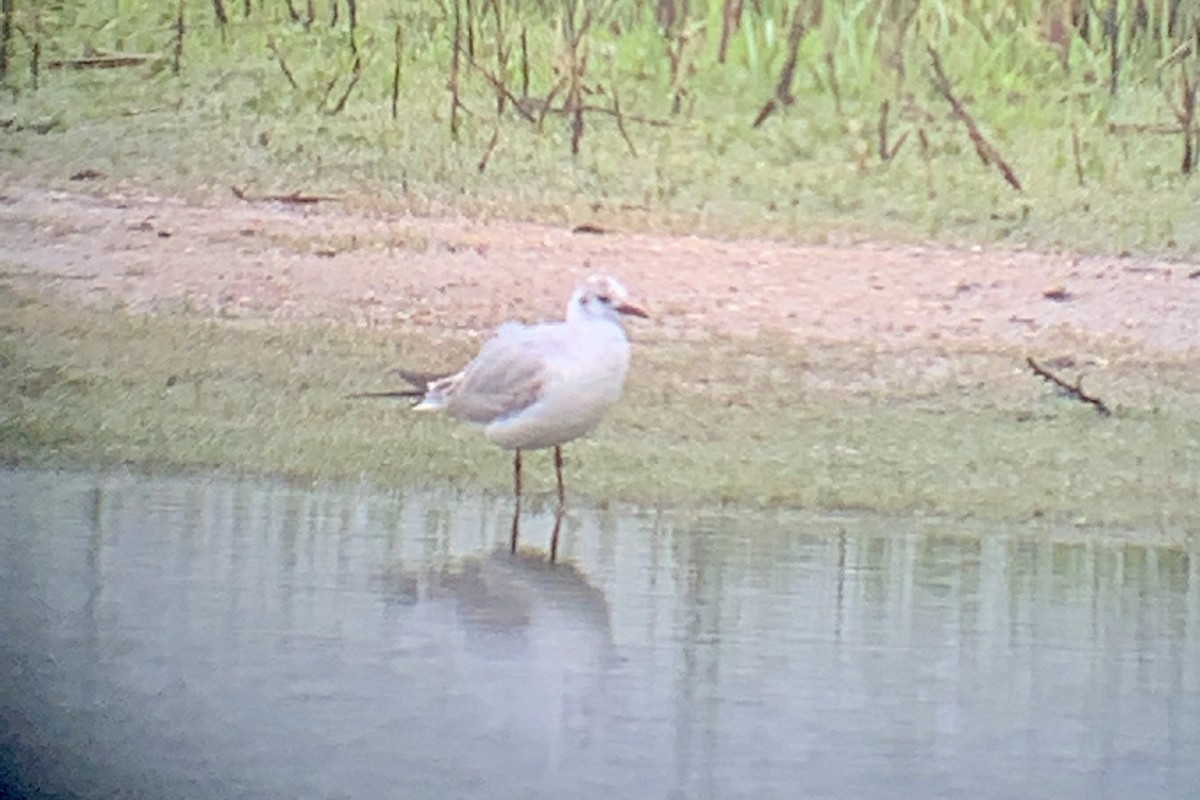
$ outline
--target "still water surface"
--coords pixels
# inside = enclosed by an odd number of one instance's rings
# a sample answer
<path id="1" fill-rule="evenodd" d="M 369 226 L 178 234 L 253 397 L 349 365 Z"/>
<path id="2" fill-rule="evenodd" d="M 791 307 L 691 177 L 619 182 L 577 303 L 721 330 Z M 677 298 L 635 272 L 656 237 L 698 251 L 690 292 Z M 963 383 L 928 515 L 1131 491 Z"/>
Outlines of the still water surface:
<path id="1" fill-rule="evenodd" d="M 528 554 L 506 553 L 508 499 L 451 491 L 310 490 L 272 482 L 6 471 L 0 479 L 0 779 L 34 797 L 291 798 L 1192 798 L 1200 796 L 1200 549 L 1196 536 L 1150 541 L 1087 540 L 1067 530 L 990 530 L 915 521 L 803 515 L 662 515 L 576 509 L 566 524 L 559 566 L 543 561 L 550 516 L 528 514 L 522 531 Z"/>

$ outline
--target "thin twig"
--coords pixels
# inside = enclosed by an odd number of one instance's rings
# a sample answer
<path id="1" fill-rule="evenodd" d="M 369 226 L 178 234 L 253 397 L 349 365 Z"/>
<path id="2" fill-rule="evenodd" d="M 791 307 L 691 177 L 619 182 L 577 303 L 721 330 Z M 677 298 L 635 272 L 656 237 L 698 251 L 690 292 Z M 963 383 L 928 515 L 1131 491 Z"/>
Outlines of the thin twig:
<path id="1" fill-rule="evenodd" d="M 299 85 L 287 64 L 283 54 L 273 38 L 268 38 L 267 43 L 268 48 L 275 57 L 281 69 L 289 83 L 294 90 L 299 90 Z"/>
<path id="2" fill-rule="evenodd" d="M 1072 147 L 1077 184 L 1082 188 L 1085 184 L 1085 172 L 1082 155 L 1082 145 L 1077 125 L 1072 121 Z"/>
<path id="3" fill-rule="evenodd" d="M 357 84 L 362 74 L 362 64 L 360 56 L 355 55 L 350 79 L 344 91 L 337 102 L 327 113 L 331 116 L 339 114 L 344 108 L 350 95 Z"/>
<path id="4" fill-rule="evenodd" d="M 7 75 L 9 63 L 10 48 L 13 40 L 13 22 L 15 11 L 14 4 L 16 0 L 4 0 L 0 6 L 0 80 L 4 79 Z"/>
<path id="5" fill-rule="evenodd" d="M 918 140 L 920 147 L 920 151 L 925 168 L 925 173 L 927 188 L 927 197 L 931 200 L 935 199 L 937 195 L 932 163 L 931 146 L 925 127 L 922 126 L 918 128 Z"/>
<path id="6" fill-rule="evenodd" d="M 297 190 L 287 194 L 275 194 L 267 195 L 257 198 L 250 197 L 245 190 L 233 184 L 230 188 L 235 197 L 246 202 L 277 202 L 286 204 L 311 205 L 327 201 L 337 201 L 342 199 L 336 196 L 329 196 L 304 194 Z"/>
<path id="7" fill-rule="evenodd" d="M 487 68 L 480 64 L 466 52 L 459 54 L 466 58 L 468 65 L 480 73 L 484 78 L 496 91 L 498 95 L 507 99 L 516 109 L 519 115 L 531 123 L 536 122 L 535 117 L 530 113 L 525 104 L 508 89 L 504 81 L 492 74 Z"/>
<path id="8" fill-rule="evenodd" d="M 1039 365 L 1032 357 L 1027 357 L 1027 363 L 1035 375 L 1051 383 L 1065 395 L 1093 406 L 1101 416 L 1111 416 L 1111 410 L 1100 398 L 1086 393 L 1081 387 L 1082 375 L 1078 377 L 1074 385 L 1068 383 L 1047 369 Z"/>
<path id="9" fill-rule="evenodd" d="M 163 56 L 159 54 L 127 53 L 129 54 L 100 54 L 77 58 L 48 60 L 45 65 L 47 69 L 71 69 L 75 70 L 117 68 L 138 66 L 150 62 L 162 60 Z"/>
<path id="10" fill-rule="evenodd" d="M 454 25 L 453 34 L 453 46 L 451 60 L 449 87 L 451 92 L 450 127 L 451 137 L 457 142 L 459 127 L 459 112 L 463 107 L 459 95 L 460 55 L 462 36 L 462 27 L 461 8 L 458 0 L 453 0 Z"/>
<path id="11" fill-rule="evenodd" d="M 795 100 L 791 90 L 799 54 L 799 48 L 808 27 L 805 22 L 803 4 L 797 4 L 788 37 L 788 57 L 782 69 L 773 97 L 765 103 L 752 124 L 752 128 L 758 128 L 781 106 L 791 106 Z"/>
<path id="12" fill-rule="evenodd" d="M 722 15 L 722 27 L 718 52 L 718 63 L 723 65 L 726 61 L 730 40 L 735 28 L 740 26 L 743 4 L 743 0 L 724 0 Z"/>
<path id="13" fill-rule="evenodd" d="M 630 155 L 635 158 L 638 156 L 637 150 L 628 132 L 624 123 L 624 116 L 621 111 L 618 93 L 614 82 L 612 89 L 613 105 L 612 111 L 616 119 L 618 129 L 630 150 Z"/>
<path id="14" fill-rule="evenodd" d="M 829 88 L 834 100 L 835 108 L 835 112 L 839 118 L 844 116 L 841 88 L 837 73 L 836 59 L 833 51 L 831 50 L 826 53 L 825 63 Z"/>
<path id="15" fill-rule="evenodd" d="M 401 69 L 403 50 L 403 26 L 397 23 L 395 33 L 395 51 L 393 75 L 391 99 L 391 112 L 393 121 L 398 118 L 398 102 L 401 78 Z"/>
<path id="16" fill-rule="evenodd" d="M 888 161 L 890 148 L 889 148 L 888 125 L 890 103 L 888 99 L 884 99 L 881 104 L 880 109 L 880 116 L 878 126 L 878 135 L 879 157 L 881 161 Z"/>
<path id="17" fill-rule="evenodd" d="M 477 166 L 477 171 L 481 174 L 485 171 L 491 156 L 499 141 L 500 131 L 499 120 L 497 120 L 497 124 L 495 128 L 488 144 L 485 149 Z"/>
<path id="18" fill-rule="evenodd" d="M 959 98 L 954 94 L 951 82 L 944 72 L 939 54 L 931 45 L 927 45 L 927 51 L 932 61 L 934 87 L 949 103 L 956 118 L 963 123 L 981 161 L 986 165 L 990 164 L 996 166 L 1010 186 L 1019 191 L 1024 191 L 1021 182 L 1011 167 L 998 150 L 984 135 Z"/>
<path id="19" fill-rule="evenodd" d="M 213 0 L 214 13 L 216 21 L 220 29 L 222 41 L 224 43 L 226 36 L 226 30 L 229 23 L 229 18 L 224 4 L 224 0 Z"/>
<path id="20" fill-rule="evenodd" d="M 177 15 L 175 22 L 175 35 L 173 51 L 172 68 L 173 75 L 179 75 L 181 70 L 181 61 L 184 45 L 184 39 L 186 31 L 185 20 L 185 16 L 186 0 L 179 0 Z"/>
<path id="21" fill-rule="evenodd" d="M 520 39 L 521 53 L 522 94 L 525 98 L 529 96 L 529 90 L 530 80 L 527 35 L 526 27 L 522 26 Z"/>

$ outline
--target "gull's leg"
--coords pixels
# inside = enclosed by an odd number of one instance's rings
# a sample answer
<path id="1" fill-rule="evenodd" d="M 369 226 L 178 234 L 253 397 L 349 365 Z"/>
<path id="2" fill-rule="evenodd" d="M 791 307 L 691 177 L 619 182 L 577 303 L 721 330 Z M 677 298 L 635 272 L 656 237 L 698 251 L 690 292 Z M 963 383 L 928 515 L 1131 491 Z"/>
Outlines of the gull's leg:
<path id="1" fill-rule="evenodd" d="M 515 504 L 512 524 L 510 546 L 510 552 L 514 553 L 516 552 L 519 533 L 519 520 L 521 504 L 521 470 L 522 466 L 521 453 L 521 449 L 516 448 L 514 458 L 514 470 Z"/>
<path id="2" fill-rule="evenodd" d="M 556 561 L 559 538 L 560 530 L 564 515 L 564 510 L 561 505 L 557 510 L 551 540 L 549 561 L 553 563 Z"/>
<path id="3" fill-rule="evenodd" d="M 562 469 L 563 467 L 563 459 L 561 446 L 555 446 L 554 450 L 557 484 L 559 507 L 560 511 L 565 507 L 565 496 Z"/>
<path id="4" fill-rule="evenodd" d="M 562 472 L 563 461 L 561 447 L 556 445 L 554 449 L 558 496 L 558 506 L 556 512 L 555 522 L 552 534 L 550 548 L 550 562 L 556 561 L 560 531 L 565 509 L 565 496 Z"/>

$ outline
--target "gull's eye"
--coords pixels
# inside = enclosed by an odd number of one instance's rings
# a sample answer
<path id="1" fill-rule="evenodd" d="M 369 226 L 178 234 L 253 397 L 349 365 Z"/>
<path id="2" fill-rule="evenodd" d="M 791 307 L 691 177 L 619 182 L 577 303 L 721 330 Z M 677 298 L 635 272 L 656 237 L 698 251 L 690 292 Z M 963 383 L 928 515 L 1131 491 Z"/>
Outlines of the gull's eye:
<path id="1" fill-rule="evenodd" d="M 608 294 L 602 294 L 597 296 L 597 300 L 603 304 L 607 305 L 612 303 L 611 298 Z"/>

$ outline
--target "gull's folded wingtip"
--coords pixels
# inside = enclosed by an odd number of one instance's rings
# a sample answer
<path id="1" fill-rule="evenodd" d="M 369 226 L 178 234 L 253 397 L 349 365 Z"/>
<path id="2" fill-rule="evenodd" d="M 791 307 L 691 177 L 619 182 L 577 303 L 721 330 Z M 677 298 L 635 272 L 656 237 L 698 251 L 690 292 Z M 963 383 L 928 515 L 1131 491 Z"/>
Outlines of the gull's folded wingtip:
<path id="1" fill-rule="evenodd" d="M 409 399 L 422 398 L 425 392 L 414 389 L 408 390 L 395 390 L 353 393 L 346 395 L 344 399 L 378 399 L 382 398 L 397 399 Z"/>
<path id="2" fill-rule="evenodd" d="M 414 388 L 381 391 L 361 392 L 346 395 L 344 399 L 416 399 L 420 401 L 413 407 L 419 410 L 427 410 L 441 407 L 429 402 L 427 395 L 430 385 L 445 376 L 438 373 L 427 373 L 398 369 L 393 371 Z"/>

